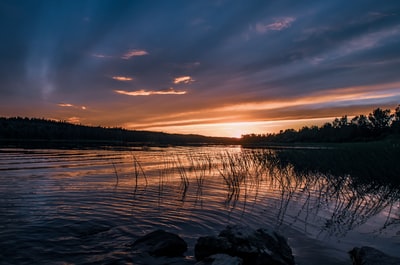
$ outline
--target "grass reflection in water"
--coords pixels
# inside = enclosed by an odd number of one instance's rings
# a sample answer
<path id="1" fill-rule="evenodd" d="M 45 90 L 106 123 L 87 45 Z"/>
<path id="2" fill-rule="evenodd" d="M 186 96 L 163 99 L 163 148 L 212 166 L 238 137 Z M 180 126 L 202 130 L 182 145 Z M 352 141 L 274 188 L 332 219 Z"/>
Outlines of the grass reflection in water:
<path id="1" fill-rule="evenodd" d="M 380 148 L 365 150 L 362 145 L 358 148 L 353 148 L 287 149 L 244 149 L 239 152 L 222 152 L 212 155 L 208 153 L 189 153 L 165 157 L 158 170 L 158 193 L 160 203 L 165 193 L 165 187 L 175 183 L 179 201 L 184 203 L 189 192 L 193 192 L 197 205 L 210 198 L 203 194 L 203 189 L 212 189 L 216 182 L 225 187 L 223 191 L 215 189 L 215 193 L 225 192 L 225 207 L 232 210 L 237 208 L 237 203 L 241 202 L 243 214 L 247 213 L 246 205 L 265 204 L 275 208 L 275 225 L 278 229 L 282 225 L 292 225 L 298 222 L 304 223 L 304 228 L 306 232 L 309 222 L 314 224 L 317 217 L 320 223 L 319 233 L 337 236 L 342 236 L 366 223 L 370 219 L 380 214 L 384 214 L 386 219 L 379 228 L 369 232 L 381 232 L 389 227 L 400 223 L 398 208 L 400 194 L 398 186 L 399 167 L 395 161 L 399 154 L 398 148 Z M 145 166 L 141 166 L 138 158 L 134 158 L 135 194 L 138 189 L 140 175 L 146 180 Z"/>

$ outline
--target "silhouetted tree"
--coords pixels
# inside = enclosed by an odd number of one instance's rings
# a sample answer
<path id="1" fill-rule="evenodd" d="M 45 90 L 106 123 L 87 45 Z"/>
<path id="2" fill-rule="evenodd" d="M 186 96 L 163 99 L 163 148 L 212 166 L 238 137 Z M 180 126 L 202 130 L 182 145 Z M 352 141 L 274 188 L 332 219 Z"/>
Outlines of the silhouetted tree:
<path id="1" fill-rule="evenodd" d="M 310 127 L 306 126 L 297 131 L 293 129 L 282 130 L 277 134 L 259 135 L 257 136 L 253 135 L 243 136 L 244 143 L 257 142 L 264 142 L 268 143 L 275 142 L 284 142 L 288 143 L 299 142 L 335 142 L 358 141 L 374 140 L 392 133 L 400 133 L 400 104 L 395 110 L 393 115 L 389 109 L 383 110 L 379 108 L 373 110 L 368 116 L 362 115 L 356 115 L 349 123 L 347 114 L 339 118 L 335 118 L 332 123 L 326 123 L 319 128 L 315 126 Z"/>
<path id="2" fill-rule="evenodd" d="M 392 116 L 390 113 L 390 109 L 381 110 L 383 109 L 379 108 L 378 108 L 373 110 L 373 112 L 369 114 L 368 118 L 370 121 L 372 125 L 372 129 L 371 131 L 374 137 L 380 137 L 389 131 L 390 126 L 392 118 Z"/>
<path id="3" fill-rule="evenodd" d="M 381 129 L 388 128 L 390 125 L 391 120 L 390 109 L 383 110 L 379 108 L 377 108 L 371 113 L 370 113 L 368 117 L 374 129 Z"/>
<path id="4" fill-rule="evenodd" d="M 365 139 L 369 137 L 370 137 L 372 126 L 371 122 L 370 121 L 367 116 L 363 115 L 357 115 L 352 119 L 350 123 L 353 130 L 354 137 L 360 139 Z"/>
<path id="5" fill-rule="evenodd" d="M 367 128 L 367 129 L 371 127 L 371 123 L 367 116 L 363 115 L 357 115 L 351 120 L 351 124 L 355 125 L 356 127 L 363 128 Z"/>
<path id="6" fill-rule="evenodd" d="M 391 127 L 393 132 L 396 133 L 400 133 L 400 105 L 398 105 L 395 110 L 395 113 L 393 115 L 393 119 Z"/>
<path id="7" fill-rule="evenodd" d="M 169 134 L 160 132 L 140 131 L 132 131 L 120 128 L 114 128 L 94 127 L 71 124 L 64 121 L 55 121 L 42 119 L 14 117 L 14 118 L 0 118 L 0 143 L 8 143 L 12 141 L 19 141 L 24 140 L 27 144 L 34 141 L 29 140 L 41 140 L 39 144 L 43 144 L 43 140 L 69 141 L 73 141 L 85 144 L 105 141 L 109 145 L 116 144 L 120 145 L 125 143 L 150 144 L 194 144 L 213 143 L 215 144 L 222 143 L 233 144 L 238 142 L 234 139 L 219 137 L 209 137 L 198 135 L 191 135 Z"/>
<path id="8" fill-rule="evenodd" d="M 394 119 L 396 121 L 400 121 L 400 105 L 398 105 L 395 110 Z"/>

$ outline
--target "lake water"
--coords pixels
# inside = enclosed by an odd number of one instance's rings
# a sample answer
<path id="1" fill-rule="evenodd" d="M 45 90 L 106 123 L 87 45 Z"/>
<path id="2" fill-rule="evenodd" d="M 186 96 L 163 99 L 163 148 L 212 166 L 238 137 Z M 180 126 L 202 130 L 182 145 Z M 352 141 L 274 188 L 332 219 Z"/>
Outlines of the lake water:
<path id="1" fill-rule="evenodd" d="M 399 256 L 400 242 L 400 198 L 398 190 L 383 186 L 375 187 L 355 185 L 350 176 L 327 176 L 321 173 L 297 174 L 291 166 L 280 167 L 273 161 L 264 158 L 266 151 L 249 150 L 234 146 L 219 147 L 172 147 L 166 148 L 106 150 L 0 149 L 0 264 L 145 264 L 132 255 L 131 243 L 140 236 L 159 228 L 178 234 L 190 245 L 185 259 L 193 260 L 193 248 L 198 236 L 215 235 L 228 224 L 244 224 L 254 228 L 267 227 L 279 231 L 286 237 L 293 250 L 297 264 L 352 264 L 346 252 L 354 247 L 368 245 L 379 249 L 391 255 Z"/>

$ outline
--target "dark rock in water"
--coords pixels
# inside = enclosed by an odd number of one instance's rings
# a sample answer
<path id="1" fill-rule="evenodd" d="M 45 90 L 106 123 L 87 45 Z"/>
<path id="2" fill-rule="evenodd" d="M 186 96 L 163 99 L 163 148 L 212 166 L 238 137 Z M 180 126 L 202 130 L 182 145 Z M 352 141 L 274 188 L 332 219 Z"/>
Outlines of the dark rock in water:
<path id="1" fill-rule="evenodd" d="M 158 256 L 175 257 L 182 256 L 187 249 L 187 243 L 181 238 L 177 235 L 172 233 L 166 232 L 163 230 L 156 230 L 136 240 L 132 245 L 133 251 L 140 253 L 147 253 L 153 256 Z"/>
<path id="2" fill-rule="evenodd" d="M 195 254 L 196 260 L 201 260 L 205 258 L 214 254 L 221 253 L 225 253 L 229 254 L 229 250 L 233 249 L 232 243 L 226 238 L 222 237 L 208 236 L 204 236 L 206 237 L 199 237 L 195 246 Z"/>
<path id="3" fill-rule="evenodd" d="M 208 236 L 199 238 L 195 246 L 195 256 L 198 261 L 202 260 L 214 254 L 222 253 L 242 258 L 244 265 L 291 265 L 295 264 L 291 249 L 284 238 L 276 232 L 263 229 L 254 230 L 247 227 L 239 226 L 229 226 L 216 237 Z"/>
<path id="4" fill-rule="evenodd" d="M 349 253 L 352 259 L 353 263 L 353 265 L 399 265 L 400 263 L 400 258 L 393 257 L 386 254 L 374 248 L 366 246 L 364 246 L 360 248 L 354 247 Z"/>
<path id="5" fill-rule="evenodd" d="M 243 264 L 243 260 L 241 258 L 237 257 L 233 257 L 229 255 L 225 254 L 216 254 L 202 260 L 202 261 L 196 263 L 195 265 L 241 265 Z"/>
<path id="6" fill-rule="evenodd" d="M 196 262 L 193 260 L 187 259 L 183 257 L 169 257 L 157 256 L 159 257 L 149 255 L 148 253 L 143 253 L 145 254 L 134 255 L 136 256 L 132 257 L 133 264 L 138 265 L 195 265 Z M 126 263 L 122 263 L 120 264 L 124 264 Z"/>

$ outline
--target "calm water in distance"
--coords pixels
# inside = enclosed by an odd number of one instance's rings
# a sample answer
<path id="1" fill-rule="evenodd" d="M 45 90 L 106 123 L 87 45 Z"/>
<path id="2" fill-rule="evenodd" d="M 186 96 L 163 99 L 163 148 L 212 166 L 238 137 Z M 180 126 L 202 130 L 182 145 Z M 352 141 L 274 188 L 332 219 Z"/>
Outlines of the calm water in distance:
<path id="1" fill-rule="evenodd" d="M 290 166 L 279 168 L 271 161 L 264 159 L 257 150 L 249 150 L 233 147 L 188 147 L 152 148 L 148 150 L 80 150 L 0 149 L 0 264 L 143 264 L 132 255 L 130 244 L 138 237 L 159 228 L 179 234 L 189 245 L 187 260 L 193 259 L 193 248 L 198 236 L 215 235 L 228 224 L 244 224 L 255 228 L 266 227 L 278 230 L 287 237 L 298 264 L 352 264 L 346 252 L 356 246 L 369 245 L 395 256 L 399 256 L 400 242 L 400 196 L 386 187 L 378 187 L 373 190 L 361 187 L 355 189 L 350 176 L 337 178 L 316 172 L 298 176 Z"/>

